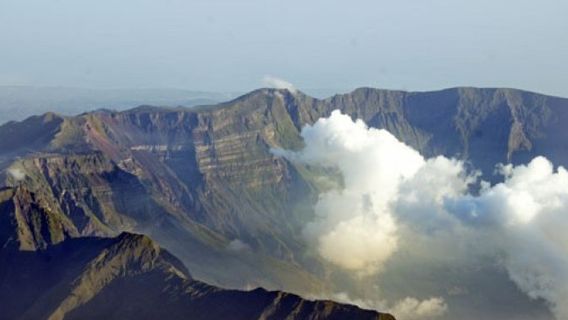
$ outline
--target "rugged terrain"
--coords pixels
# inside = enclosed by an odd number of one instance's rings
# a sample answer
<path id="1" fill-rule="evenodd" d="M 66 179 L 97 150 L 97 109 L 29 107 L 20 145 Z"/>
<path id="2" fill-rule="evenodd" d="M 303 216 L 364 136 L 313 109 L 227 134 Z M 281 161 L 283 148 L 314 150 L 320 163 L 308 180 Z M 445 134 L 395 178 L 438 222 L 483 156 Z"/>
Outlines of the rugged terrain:
<path id="1" fill-rule="evenodd" d="M 41 248 L 71 238 L 97 236 L 115 236 L 124 230 L 147 234 L 182 260 L 196 278 L 218 285 L 237 288 L 263 286 L 270 289 L 285 289 L 300 293 L 323 292 L 336 285 L 327 281 L 328 270 L 303 246 L 301 226 L 312 217 L 311 207 L 320 191 L 330 187 L 317 178 L 323 174 L 320 168 L 305 167 L 274 156 L 270 148 L 298 149 L 303 143 L 299 135 L 302 127 L 338 109 L 375 127 L 386 129 L 427 156 L 442 154 L 468 160 L 472 167 L 483 170 L 485 179 L 493 180 L 493 165 L 499 162 L 524 162 L 536 155 L 544 155 L 559 165 L 568 165 L 568 134 L 563 125 L 568 119 L 568 100 L 511 89 L 457 88 L 434 92 L 407 92 L 360 88 L 351 93 L 320 100 L 286 90 L 261 89 L 222 104 L 195 108 L 161 108 L 145 106 L 122 112 L 98 111 L 74 117 L 66 117 L 51 113 L 0 126 L 0 166 L 8 186 L 15 186 L 23 198 L 33 196 L 40 207 L 31 210 L 39 212 L 48 208 L 53 214 L 51 220 L 42 220 L 41 215 L 5 241 L 18 243 L 22 250 Z"/>
<path id="2" fill-rule="evenodd" d="M 392 319 L 389 315 L 381 315 L 374 311 L 365 311 L 354 306 L 338 304 L 330 301 L 307 301 L 297 296 L 281 292 L 270 292 L 260 289 L 249 291 L 223 290 L 194 280 L 181 261 L 160 247 L 147 236 L 123 232 L 115 238 L 75 237 L 78 231 L 67 226 L 58 213 L 52 212 L 47 204 L 37 202 L 34 194 L 21 188 L 0 190 L 2 228 L 0 232 L 2 248 L 0 252 L 0 306 L 2 319 L 223 319 Z"/>

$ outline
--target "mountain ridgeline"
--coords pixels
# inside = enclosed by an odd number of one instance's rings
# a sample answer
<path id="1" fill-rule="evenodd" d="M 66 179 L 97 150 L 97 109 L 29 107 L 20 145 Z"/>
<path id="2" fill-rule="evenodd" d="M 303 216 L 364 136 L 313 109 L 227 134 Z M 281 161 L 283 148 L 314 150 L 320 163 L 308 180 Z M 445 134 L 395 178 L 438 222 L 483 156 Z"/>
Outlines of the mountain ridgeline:
<path id="1" fill-rule="evenodd" d="M 114 237 L 125 231 L 146 234 L 183 261 L 195 278 L 223 287 L 238 288 L 262 286 L 271 290 L 285 289 L 297 293 L 336 292 L 335 284 L 327 278 L 328 271 L 316 255 L 306 250 L 301 232 L 303 225 L 313 217 L 312 209 L 319 193 L 329 187 L 319 179 L 321 169 L 292 162 L 272 155 L 271 148 L 298 149 L 302 147 L 301 129 L 338 109 L 377 128 L 384 128 L 426 156 L 445 155 L 467 160 L 474 168 L 482 170 L 486 180 L 498 179 L 492 175 L 495 163 L 523 163 L 537 155 L 544 155 L 558 165 L 568 165 L 568 131 L 563 128 L 568 119 L 568 100 L 511 89 L 458 88 L 421 93 L 360 88 L 351 93 L 320 100 L 289 90 L 261 89 L 219 105 L 188 108 L 163 108 L 143 106 L 123 112 L 98 111 L 67 118 L 51 113 L 0 126 L 0 167 L 7 187 L 1 192 L 0 245 L 21 253 L 62 248 L 92 237 Z M 194 287 L 182 267 L 167 267 L 180 277 L 174 288 L 187 295 Z M 115 300 L 108 297 L 125 288 L 110 278 L 104 278 L 115 290 L 108 289 L 106 298 L 94 298 L 80 310 Z M 79 310 L 56 309 L 53 314 L 84 316 Z M 84 240 L 103 244 L 113 240 Z M 38 312 L 45 312 L 44 304 L 38 304 Z M 134 280 L 140 288 L 147 284 Z M 317 304 L 314 308 L 328 308 Z"/>
<path id="2" fill-rule="evenodd" d="M 281 292 L 271 292 L 261 289 L 250 291 L 223 290 L 193 279 L 183 263 L 146 236 L 124 232 L 113 238 L 80 237 L 63 239 L 59 234 L 50 236 L 49 231 L 59 230 L 65 233 L 57 216 L 44 206 L 36 202 L 33 194 L 21 188 L 0 190 L 3 218 L 12 217 L 20 225 L 11 227 L 17 232 L 23 231 L 26 241 L 19 243 L 2 239 L 5 243 L 0 253 L 0 293 L 1 319 L 188 319 L 348 319 L 394 319 L 389 315 L 361 309 L 354 306 L 338 304 L 330 301 L 308 301 L 297 296 Z M 12 234 L 11 239 L 19 238 Z"/>

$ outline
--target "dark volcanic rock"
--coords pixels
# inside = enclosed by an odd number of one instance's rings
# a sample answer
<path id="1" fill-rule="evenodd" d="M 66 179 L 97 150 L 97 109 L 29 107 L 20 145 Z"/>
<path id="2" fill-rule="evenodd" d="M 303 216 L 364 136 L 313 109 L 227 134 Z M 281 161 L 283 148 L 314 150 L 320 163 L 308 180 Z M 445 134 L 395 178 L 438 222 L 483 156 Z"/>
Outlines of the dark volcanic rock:
<path id="1" fill-rule="evenodd" d="M 220 289 L 192 279 L 189 273 L 180 261 L 168 252 L 162 249 L 147 236 L 123 233 L 115 238 L 84 238 L 70 239 L 46 248 L 41 252 L 0 250 L 0 307 L 3 319 L 221 319 L 393 319 L 388 315 L 360 309 L 354 306 L 338 304 L 330 301 L 307 301 L 298 296 L 280 292 L 270 292 L 260 289 L 248 292 Z"/>

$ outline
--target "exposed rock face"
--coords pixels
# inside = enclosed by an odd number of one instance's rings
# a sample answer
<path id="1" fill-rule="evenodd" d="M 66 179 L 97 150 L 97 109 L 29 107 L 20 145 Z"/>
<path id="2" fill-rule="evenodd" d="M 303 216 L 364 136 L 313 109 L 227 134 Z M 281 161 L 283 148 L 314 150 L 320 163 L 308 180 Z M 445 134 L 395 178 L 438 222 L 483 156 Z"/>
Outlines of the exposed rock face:
<path id="1" fill-rule="evenodd" d="M 63 212 L 74 224 L 81 235 L 110 235 L 119 231 L 132 229 L 134 225 L 150 221 L 154 217 L 161 214 L 163 210 L 153 202 L 151 196 L 136 176 L 122 169 L 103 154 L 95 151 L 90 153 L 80 154 L 53 154 L 25 159 L 18 162 L 19 169 L 26 172 L 26 179 L 19 183 L 36 192 L 46 199 L 50 199 L 53 203 L 53 207 Z"/>
<path id="2" fill-rule="evenodd" d="M 67 238 L 79 235 L 78 231 L 69 219 L 61 211 L 53 210 L 49 204 L 37 198 L 35 194 L 22 187 L 14 188 L 5 188 L 0 191 L 0 247 L 9 250 L 15 250 L 32 251 L 44 249 L 48 246 L 61 242 Z"/>
<path id="3" fill-rule="evenodd" d="M 469 160 L 490 178 L 495 162 L 523 162 L 536 155 L 545 155 L 557 164 L 568 165 L 568 131 L 562 128 L 568 120 L 568 100 L 508 89 L 457 88 L 434 92 L 416 93 L 361 88 L 351 93 L 321 100 L 283 90 L 261 89 L 224 104 L 194 109 L 142 107 L 123 112 L 100 111 L 70 118 L 50 114 L 0 126 L 0 163 L 2 167 L 17 166 L 27 173 L 23 182 L 8 178 L 8 184 L 25 186 L 67 219 L 79 235 L 112 235 L 124 230 L 135 230 L 149 234 L 181 258 L 199 278 L 230 286 L 240 287 L 249 284 L 278 288 L 285 287 L 305 293 L 323 287 L 322 271 L 317 262 L 305 255 L 300 232 L 303 223 L 310 218 L 311 206 L 321 187 L 314 178 L 314 168 L 306 168 L 273 156 L 269 150 L 274 147 L 297 148 L 303 146 L 299 134 L 302 127 L 338 109 L 375 127 L 388 129 L 399 138 L 428 156 L 442 154 Z M 229 244 L 238 240 L 243 250 L 236 252 Z M 234 277 L 220 266 L 228 266 L 238 277 Z M 207 261 L 206 268 L 195 261 Z"/>
<path id="4" fill-rule="evenodd" d="M 298 296 L 280 292 L 270 292 L 260 289 L 249 292 L 219 289 L 193 279 L 180 261 L 145 236 L 123 233 L 115 238 L 84 238 L 68 239 L 56 245 L 49 246 L 40 252 L 0 250 L 0 257 L 3 262 L 0 266 L 0 305 L 3 319 L 188 319 L 376 319 L 394 319 L 389 315 L 360 309 L 354 306 L 338 304 L 330 301 L 307 301 Z"/>
<path id="5" fill-rule="evenodd" d="M 400 139 L 429 156 L 442 154 L 471 160 L 477 168 L 491 172 L 495 163 L 502 162 L 522 162 L 535 155 L 543 154 L 562 164 L 567 162 L 566 158 L 556 154 L 560 148 L 552 148 L 552 141 L 559 143 L 561 138 L 566 135 L 565 130 L 561 130 L 560 124 L 568 118 L 568 100 L 511 89 L 493 89 L 457 88 L 440 91 L 419 93 L 379 90 L 367 88 L 360 88 L 349 94 L 341 95 L 316 103 L 314 108 L 298 108 L 298 123 L 310 123 L 334 109 L 340 109 L 356 118 L 363 118 L 370 126 L 387 129 Z"/>

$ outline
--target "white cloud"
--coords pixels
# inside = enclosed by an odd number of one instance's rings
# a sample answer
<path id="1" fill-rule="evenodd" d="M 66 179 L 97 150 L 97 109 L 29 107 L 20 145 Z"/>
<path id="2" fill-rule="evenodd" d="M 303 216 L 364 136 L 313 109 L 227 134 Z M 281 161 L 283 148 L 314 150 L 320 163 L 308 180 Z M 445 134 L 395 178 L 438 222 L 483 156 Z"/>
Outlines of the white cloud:
<path id="1" fill-rule="evenodd" d="M 238 252 L 246 251 L 250 250 L 250 246 L 244 242 L 238 239 L 234 239 L 227 245 L 227 249 L 231 251 Z"/>
<path id="2" fill-rule="evenodd" d="M 397 302 L 387 311 L 395 315 L 398 320 L 421 320 L 434 319 L 444 315 L 449 308 L 443 298 L 437 297 L 427 299 L 422 301 L 411 297 L 407 297 Z"/>
<path id="3" fill-rule="evenodd" d="M 315 209 L 316 219 L 305 227 L 304 233 L 309 240 L 316 245 L 321 256 L 331 262 L 346 269 L 366 274 L 370 274 L 380 271 L 384 263 L 397 249 L 397 227 L 390 208 L 390 203 L 396 196 L 401 182 L 416 173 L 426 162 L 415 150 L 401 143 L 393 136 L 385 130 L 370 129 L 361 121 L 354 122 L 347 116 L 335 110 L 329 119 L 321 119 L 313 125 L 303 129 L 302 133 L 306 146 L 302 151 L 295 153 L 275 151 L 293 160 L 333 167 L 337 167 L 343 175 L 345 187 L 341 190 L 334 190 L 321 195 Z M 382 152 L 389 149 L 389 153 Z"/>
<path id="4" fill-rule="evenodd" d="M 407 297 L 390 304 L 384 301 L 378 301 L 359 299 L 354 299 L 344 292 L 334 294 L 329 297 L 325 297 L 325 299 L 329 299 L 343 303 L 352 304 L 364 309 L 373 309 L 392 314 L 396 317 L 397 320 L 425 320 L 438 318 L 446 314 L 448 310 L 447 304 L 443 298 L 439 297 L 432 297 L 422 300 L 412 297 Z"/>
<path id="5" fill-rule="evenodd" d="M 568 306 L 563 302 L 568 300 L 568 233 L 564 231 L 568 225 L 568 172 L 562 167 L 556 169 L 546 158 L 538 157 L 525 166 L 500 166 L 499 171 L 504 177 L 504 182 L 492 186 L 478 180 L 478 172 L 468 173 L 461 161 L 440 156 L 426 159 L 386 131 L 369 128 L 360 120 L 355 121 L 335 110 L 331 116 L 303 129 L 301 134 L 305 142 L 305 148 L 298 152 L 274 150 L 275 154 L 300 162 L 337 168 L 343 177 L 343 186 L 321 195 L 315 207 L 315 219 L 303 229 L 308 243 L 328 262 L 343 269 L 364 275 L 379 274 L 384 271 L 392 257 L 404 248 L 404 255 L 417 254 L 412 260 L 419 269 L 421 259 L 439 260 L 456 265 L 467 265 L 476 255 L 464 252 L 464 247 L 491 255 L 494 265 L 502 265 L 516 285 L 531 297 L 545 299 L 558 320 L 568 319 Z M 401 319 L 436 317 L 449 309 L 441 297 L 420 301 L 411 297 L 391 305 L 394 314 Z M 477 182 L 482 189 L 476 194 L 469 193 L 468 186 Z M 420 243 L 436 244 L 424 253 L 411 248 L 422 248 Z"/>
<path id="6" fill-rule="evenodd" d="M 501 168 L 501 172 L 505 177 L 505 181 L 482 191 L 479 197 L 467 196 L 452 204 L 450 209 L 467 222 L 482 220 L 499 235 L 497 245 L 505 254 L 504 262 L 512 280 L 531 297 L 546 299 L 558 319 L 568 319 L 568 307 L 565 303 L 568 299 L 568 235 L 565 230 L 568 225 L 568 172 L 561 166 L 555 171 L 553 165 L 543 157 L 537 157 L 528 164 L 515 167 L 507 166 Z"/>
<path id="7" fill-rule="evenodd" d="M 18 182 L 24 180 L 26 176 L 26 174 L 22 169 L 16 168 L 9 168 L 8 171 L 8 175 Z"/>
<path id="8" fill-rule="evenodd" d="M 263 78 L 262 82 L 263 86 L 271 88 L 282 89 L 286 89 L 292 93 L 296 93 L 297 90 L 293 84 L 283 79 L 276 77 L 268 75 Z"/>

